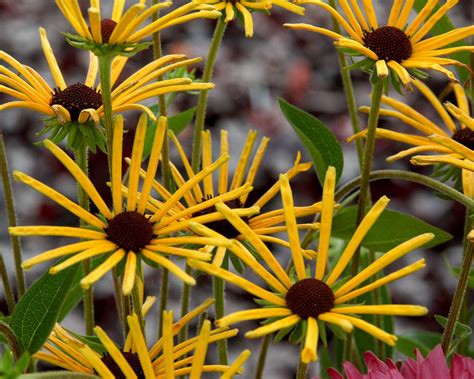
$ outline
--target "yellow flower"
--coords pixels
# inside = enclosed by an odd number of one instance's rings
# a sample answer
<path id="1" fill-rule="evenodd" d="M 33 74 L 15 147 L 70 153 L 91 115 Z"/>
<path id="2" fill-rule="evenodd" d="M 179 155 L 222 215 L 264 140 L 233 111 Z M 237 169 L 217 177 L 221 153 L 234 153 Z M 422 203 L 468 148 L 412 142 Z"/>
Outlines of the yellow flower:
<path id="1" fill-rule="evenodd" d="M 411 239 L 393 248 L 349 280 L 341 282 L 340 278 L 361 242 L 388 203 L 388 198 L 382 197 L 367 214 L 347 245 L 341 256 L 329 272 L 326 271 L 334 205 L 335 169 L 330 166 L 326 175 L 323 193 L 320 234 L 316 265 L 314 274 L 306 265 L 301 251 L 291 191 L 286 174 L 280 176 L 282 196 L 288 236 L 296 278 L 288 274 L 263 243 L 255 244 L 256 238 L 251 240 L 262 261 L 268 266 L 269 271 L 249 252 L 241 249 L 240 256 L 268 286 L 269 290 L 230 272 L 210 264 L 193 260 L 188 261 L 192 267 L 223 279 L 243 289 L 259 299 L 259 303 L 265 303 L 265 307 L 234 312 L 218 320 L 217 325 L 222 327 L 241 321 L 257 319 L 271 319 L 265 325 L 246 333 L 247 338 L 256 338 L 304 323 L 306 325 L 301 356 L 302 361 L 306 363 L 317 359 L 318 325 L 325 323 L 335 324 L 347 332 L 351 332 L 354 326 L 363 330 L 376 338 L 393 346 L 397 337 L 357 317 L 356 314 L 374 314 L 411 316 L 427 314 L 427 308 L 413 305 L 353 305 L 348 302 L 361 295 L 416 271 L 425 266 L 424 258 L 406 267 L 358 288 L 363 283 L 391 263 L 413 250 L 423 245 L 435 236 L 429 232 Z M 243 228 L 244 222 L 228 207 L 222 203 L 216 206 L 237 229 Z"/>
<path id="2" fill-rule="evenodd" d="M 101 327 L 94 327 L 95 333 L 106 351 L 103 354 L 94 350 L 57 324 L 44 346 L 45 351 L 41 351 L 35 354 L 35 358 L 77 373 L 97 374 L 106 379 L 121 378 L 138 378 L 153 379 L 157 378 L 170 379 L 183 375 L 192 379 L 198 379 L 203 374 L 209 372 L 222 372 L 221 378 L 232 378 L 234 374 L 243 372 L 241 367 L 250 354 L 248 350 L 243 351 L 240 357 L 231 365 L 206 365 L 205 360 L 207 348 L 210 344 L 233 337 L 238 333 L 237 329 L 220 328 L 211 330 L 210 323 L 207 319 L 201 326 L 199 335 L 174 346 L 173 337 L 177 335 L 183 327 L 209 307 L 213 303 L 212 299 L 205 302 L 187 314 L 177 322 L 173 323 L 172 312 L 164 312 L 163 325 L 163 336 L 148 350 L 146 340 L 136 314 L 127 317 L 129 332 L 122 350 L 111 340 Z M 155 300 L 149 297 L 141 309 L 145 315 Z"/>
<path id="3" fill-rule="evenodd" d="M 382 96 L 382 103 L 393 109 L 381 109 L 379 115 L 393 117 L 407 124 L 417 131 L 412 133 L 391 131 L 383 128 L 376 128 L 376 136 L 405 143 L 414 146 L 387 158 L 388 163 L 399 159 L 416 154 L 428 152 L 432 152 L 436 155 L 417 155 L 411 158 L 411 163 L 418 165 L 427 165 L 445 163 L 458 167 L 462 169 L 464 193 L 474 199 L 474 119 L 470 116 L 467 96 L 462 86 L 458 84 L 452 83 L 450 85 L 455 94 L 458 106 L 448 103 L 443 106 L 434 93 L 424 84 L 418 80 L 414 80 L 413 84 L 432 105 L 444 123 L 444 127 L 439 126 L 413 108 L 402 102 L 386 96 Z M 350 137 L 348 142 L 366 135 L 366 129 Z M 361 107 L 360 110 L 367 113 L 370 111 L 370 107 Z"/>
<path id="4" fill-rule="evenodd" d="M 91 119 L 97 124 L 104 112 L 100 90 L 100 84 L 95 88 L 98 66 L 97 56 L 90 55 L 89 69 L 84 82 L 67 85 L 60 70 L 44 29 L 40 28 L 41 43 L 55 83 L 54 89 L 32 68 L 22 64 L 4 51 L 0 51 L 0 59 L 9 64 L 13 70 L 0 65 L 0 81 L 6 85 L 0 85 L 0 91 L 19 100 L 0 105 L 0 111 L 12 108 L 28 108 L 50 116 L 57 116 L 61 123 L 70 122 L 84 123 Z M 194 83 L 188 78 L 181 78 L 156 81 L 158 77 L 176 68 L 185 66 L 199 62 L 201 58 L 188 59 L 183 55 L 174 54 L 165 56 L 145 66 L 116 86 L 112 92 L 112 109 L 115 114 L 129 110 L 138 110 L 146 113 L 152 118 L 156 118 L 149 109 L 138 102 L 166 93 L 208 89 L 213 88 L 214 84 L 206 83 Z M 125 57 L 117 57 L 112 64 L 111 85 L 115 84 L 127 60 Z"/>
<path id="5" fill-rule="evenodd" d="M 160 117 L 155 135 L 144 182 L 139 193 L 139 174 L 144 145 L 147 119 L 143 114 L 138 123 L 132 153 L 126 205 L 122 204 L 122 153 L 123 119 L 120 115 L 115 120 L 112 154 L 112 174 L 111 182 L 113 206 L 110 210 L 90 180 L 68 155 L 51 141 L 45 140 L 44 144 L 66 168 L 81 186 L 98 209 L 100 216 L 87 211 L 54 189 L 21 172 L 14 171 L 14 178 L 24 183 L 61 205 L 83 221 L 87 225 L 79 227 L 53 226 L 19 226 L 8 229 L 12 235 L 23 236 L 35 235 L 73 237 L 83 240 L 45 252 L 24 262 L 21 267 L 28 269 L 37 264 L 63 256 L 73 256 L 50 268 L 50 273 L 54 274 L 85 259 L 105 255 L 107 259 L 80 281 L 83 288 L 88 288 L 121 261 L 125 261 L 125 269 L 123 277 L 123 293 L 129 294 L 134 285 L 137 268 L 141 266 L 137 260 L 142 258 L 164 267 L 190 285 L 195 285 L 195 280 L 167 258 L 168 255 L 207 260 L 211 258 L 210 254 L 178 246 L 186 244 L 226 246 L 230 243 L 223 237 L 211 236 L 204 231 L 201 236 L 189 235 L 171 236 L 163 230 L 161 223 L 171 216 L 169 210 L 197 183 L 217 169 L 228 160 L 228 156 L 223 155 L 211 165 L 204 169 L 194 177 L 179 187 L 173 195 L 166 199 L 159 208 L 151 212 L 147 208 L 147 203 L 157 169 L 167 121 L 165 117 Z M 182 228 L 176 228 L 176 232 L 186 231 Z"/>
<path id="6" fill-rule="evenodd" d="M 283 8 L 297 14 L 302 15 L 304 14 L 304 8 L 295 4 L 288 0 L 203 0 L 208 4 L 212 4 L 215 8 L 217 10 L 225 12 L 225 22 L 233 21 L 237 13 L 238 14 L 242 15 L 246 37 L 253 37 L 253 21 L 251 11 L 267 12 L 275 5 Z"/>
<path id="7" fill-rule="evenodd" d="M 357 0 L 342 0 L 338 2 L 345 15 L 320 0 L 302 0 L 297 3 L 316 5 L 328 11 L 339 23 L 349 36 L 347 37 L 327 29 L 303 23 L 299 24 L 285 24 L 286 28 L 307 30 L 328 36 L 334 39 L 337 47 L 354 50 L 369 59 L 375 64 L 377 75 L 381 78 L 387 77 L 390 69 L 406 88 L 411 88 L 411 79 L 410 70 L 417 69 L 430 69 L 438 71 L 446 75 L 453 81 L 458 81 L 453 73 L 444 67 L 448 65 L 464 65 L 457 60 L 440 57 L 461 51 L 474 51 L 474 46 L 444 47 L 454 42 L 459 41 L 474 34 L 474 25 L 454 29 L 441 35 L 425 38 L 437 22 L 452 8 L 457 4 L 458 0 L 448 0 L 437 11 L 433 11 L 437 4 L 438 0 L 429 0 L 421 11 L 409 22 L 414 1 L 394 0 L 386 24 L 379 24 L 372 0 L 363 0 L 360 7 Z"/>
<path id="8" fill-rule="evenodd" d="M 145 21 L 159 10 L 166 9 L 173 4 L 169 1 L 163 2 L 147 7 L 144 0 L 135 3 L 124 12 L 125 0 L 114 0 L 111 18 L 104 18 L 101 13 L 101 7 L 100 0 L 91 0 L 88 10 L 89 26 L 83 16 L 79 4 L 79 0 L 56 0 L 56 4 L 79 36 L 96 44 L 103 44 L 116 45 L 137 43 L 149 36 L 166 28 L 198 18 L 209 18 L 213 19 L 219 17 L 220 13 L 214 10 L 213 6 L 205 5 L 200 1 L 191 1 L 168 13 L 160 15 L 159 19 L 144 26 Z"/>
<path id="9" fill-rule="evenodd" d="M 232 177 L 229 172 L 228 163 L 224 163 L 216 173 L 207 177 L 201 183 L 197 183 L 183 198 L 186 205 L 180 204 L 181 209 L 186 209 L 186 216 L 180 219 L 182 211 L 166 222 L 180 221 L 168 229 L 172 231 L 178 226 L 185 227 L 193 220 L 230 239 L 246 240 L 249 235 L 233 227 L 215 207 L 216 203 L 223 202 L 228 206 L 245 221 L 247 225 L 257 236 L 261 241 L 276 243 L 289 248 L 289 242 L 271 235 L 279 233 L 285 230 L 285 218 L 283 209 L 276 210 L 260 213 L 261 208 L 273 199 L 280 191 L 280 182 L 276 183 L 251 205 L 246 205 L 247 199 L 253 189 L 252 185 L 257 175 L 269 141 L 266 137 L 262 139 L 252 158 L 252 152 L 257 139 L 256 131 L 250 131 L 240 155 L 233 161 L 238 162 Z M 213 151 L 210 132 L 205 130 L 202 134 L 202 167 L 207 167 L 212 164 Z M 193 178 L 195 174 L 181 144 L 174 134 L 170 133 L 171 139 L 176 146 L 188 178 Z M 321 202 L 312 205 L 294 208 L 296 217 L 303 217 L 319 213 L 321 209 Z M 293 166 L 286 174 L 290 179 L 302 172 L 306 171 L 311 167 L 311 163 L 300 163 L 299 153 Z M 220 155 L 229 155 L 228 131 L 222 130 L 220 136 Z M 173 163 L 171 167 L 173 177 L 178 187 L 187 181 Z M 219 247 L 214 257 L 213 264 L 220 266 L 225 255 L 226 247 Z M 318 224 L 297 224 L 298 229 L 316 229 Z M 162 196 L 168 195 L 159 183 L 155 181 L 155 187 Z M 308 257 L 314 256 L 314 251 L 304 249 L 303 254 Z M 204 250 L 212 252 L 214 246 L 207 246 Z M 240 249 L 233 244 L 233 248 Z"/>

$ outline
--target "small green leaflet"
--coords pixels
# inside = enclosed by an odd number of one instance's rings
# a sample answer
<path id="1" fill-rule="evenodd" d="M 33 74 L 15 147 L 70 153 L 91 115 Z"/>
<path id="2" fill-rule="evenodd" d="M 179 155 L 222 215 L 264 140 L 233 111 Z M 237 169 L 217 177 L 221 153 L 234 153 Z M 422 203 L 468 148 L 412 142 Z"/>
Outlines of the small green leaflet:
<path id="1" fill-rule="evenodd" d="M 340 146 L 337 140 L 331 131 L 318 119 L 304 111 L 290 104 L 281 98 L 279 98 L 279 102 L 280 108 L 284 116 L 293 128 L 303 144 L 311 155 L 318 178 L 322 187 L 328 166 L 334 166 L 336 170 L 336 181 L 338 181 L 343 171 L 343 154 Z"/>
<path id="2" fill-rule="evenodd" d="M 387 209 L 379 217 L 362 242 L 362 246 L 368 249 L 379 252 L 385 252 L 414 237 L 424 233 L 433 233 L 435 238 L 422 247 L 429 248 L 445 242 L 451 239 L 452 235 L 413 216 Z M 355 226 L 357 211 L 357 206 L 351 206 L 345 208 L 338 212 L 333 221 L 332 233 L 332 237 L 347 240 L 351 238 L 356 228 Z"/>
<path id="3" fill-rule="evenodd" d="M 396 343 L 395 349 L 408 357 L 416 358 L 415 353 L 415 349 L 419 349 L 419 350 L 425 357 L 441 340 L 441 334 L 434 332 L 411 332 L 402 335 L 398 335 L 397 345 Z"/>
<path id="4" fill-rule="evenodd" d="M 192 107 L 184 111 L 173 116 L 168 117 L 168 128 L 176 135 L 178 135 L 186 128 L 193 118 L 196 108 Z M 145 141 L 143 155 L 143 161 L 150 155 L 153 141 L 157 126 L 157 122 L 149 119 L 145 137 Z"/>
<path id="5" fill-rule="evenodd" d="M 28 290 L 23 296 L 17 304 L 11 316 L 10 325 L 18 339 L 22 351 L 26 351 L 32 354 L 39 350 L 48 337 L 54 326 L 58 318 L 60 311 L 72 285 L 76 272 L 81 264 L 77 264 L 54 275 L 47 273 L 43 274 Z"/>

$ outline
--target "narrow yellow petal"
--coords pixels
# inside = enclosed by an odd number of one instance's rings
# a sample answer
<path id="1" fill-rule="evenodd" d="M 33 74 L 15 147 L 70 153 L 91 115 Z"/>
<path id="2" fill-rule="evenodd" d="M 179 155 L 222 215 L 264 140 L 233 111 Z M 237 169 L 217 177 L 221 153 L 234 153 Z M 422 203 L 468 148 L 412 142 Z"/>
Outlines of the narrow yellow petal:
<path id="1" fill-rule="evenodd" d="M 235 323 L 245 321 L 266 318 L 288 316 L 293 313 L 287 308 L 257 308 L 259 309 L 244 310 L 231 313 L 225 316 L 220 319 L 216 320 L 216 326 L 220 327 L 224 327 L 229 326 Z"/>
<path id="2" fill-rule="evenodd" d="M 52 116 L 54 115 L 54 112 L 50 108 L 43 105 L 32 102 L 26 101 L 15 101 L 0 105 L 0 111 L 6 110 L 12 108 L 25 108 L 30 109 Z"/>
<path id="3" fill-rule="evenodd" d="M 421 40 L 434 26 L 447 12 L 448 10 L 458 3 L 459 0 L 449 0 L 442 6 L 432 14 L 433 9 L 434 9 L 438 2 L 437 0 L 435 1 L 428 1 L 425 6 L 412 23 L 407 30 L 407 34 L 412 36 L 410 39 L 412 44 L 417 42 Z M 427 19 L 427 20 L 419 30 L 418 27 Z M 432 5 L 429 3 L 433 3 Z"/>
<path id="4" fill-rule="evenodd" d="M 396 20 L 398 20 L 402 6 L 404 0 L 394 0 L 387 23 L 388 26 L 395 26 L 396 24 Z"/>
<path id="5" fill-rule="evenodd" d="M 136 313 L 131 316 L 127 316 L 127 321 L 130 328 L 130 332 L 133 337 L 133 343 L 146 379 L 154 379 L 155 377 L 153 370 L 152 363 L 148 351 L 145 339 L 140 325 Z"/>
<path id="6" fill-rule="evenodd" d="M 376 29 L 378 28 L 378 24 L 375 12 L 373 5 L 372 0 L 362 0 L 363 7 L 371 28 Z"/>
<path id="7" fill-rule="evenodd" d="M 171 246 L 161 245 L 157 245 L 153 246 L 149 245 L 145 248 L 153 252 L 158 252 L 163 254 L 167 254 L 189 258 L 194 259 L 209 261 L 212 257 L 211 253 L 206 253 L 198 251 L 194 249 L 179 248 Z"/>
<path id="8" fill-rule="evenodd" d="M 72 237 L 88 239 L 99 240 L 105 240 L 106 236 L 104 233 L 77 227 L 67 227 L 45 226 L 21 226 L 19 227 L 9 227 L 9 232 L 11 235 L 22 236 L 34 235 L 51 236 L 55 236 Z"/>
<path id="9" fill-rule="evenodd" d="M 337 47 L 347 48 L 355 50 L 368 57 L 375 61 L 377 61 L 379 58 L 376 53 L 369 49 L 359 42 L 351 39 L 345 38 L 341 38 L 343 39 L 336 40 L 333 44 Z"/>
<path id="10" fill-rule="evenodd" d="M 101 264 L 89 274 L 83 278 L 80 282 L 82 288 L 88 289 L 93 284 L 96 282 L 109 271 L 115 267 L 122 259 L 125 255 L 125 252 L 122 248 L 114 253 L 105 261 Z"/>
<path id="11" fill-rule="evenodd" d="M 233 189 L 241 185 L 244 175 L 246 169 L 250 158 L 250 155 L 257 137 L 257 132 L 254 130 L 250 130 L 248 133 L 245 144 L 240 154 L 233 178 L 230 188 Z"/>
<path id="12" fill-rule="evenodd" d="M 195 279 L 186 273 L 178 266 L 173 263 L 168 259 L 160 255 L 145 249 L 142 249 L 141 253 L 147 258 L 158 264 L 162 266 L 189 285 L 195 285 L 196 283 Z"/>
<path id="13" fill-rule="evenodd" d="M 210 132 L 208 130 L 201 133 L 202 137 L 202 167 L 208 167 L 212 162 L 212 145 Z M 213 178 L 211 174 L 203 179 L 204 191 L 206 198 L 214 197 L 213 184 Z"/>
<path id="14" fill-rule="evenodd" d="M 334 204 L 334 195 L 336 176 L 336 171 L 334 167 L 330 166 L 327 170 L 324 183 L 322 202 L 320 235 L 318 249 L 315 278 L 319 280 L 323 279 L 326 267 L 331 233 Z"/>
<path id="15" fill-rule="evenodd" d="M 457 153 L 469 160 L 474 162 L 474 150 L 471 149 L 456 141 L 451 138 L 434 134 L 428 137 L 430 140 L 448 148 L 453 152 Z"/>
<path id="16" fill-rule="evenodd" d="M 381 79 L 382 79 L 386 78 L 389 74 L 389 73 L 386 61 L 383 58 L 385 57 L 378 57 L 383 59 L 381 59 L 376 61 L 376 68 L 377 76 Z"/>
<path id="17" fill-rule="evenodd" d="M 420 316 L 428 314 L 428 309 L 425 307 L 413 305 L 394 304 L 384 305 L 369 305 L 351 306 L 337 307 L 332 309 L 331 312 L 342 314 L 375 314 L 382 315 L 405 316 Z"/>
<path id="18" fill-rule="evenodd" d="M 406 0 L 404 3 L 399 16 L 394 26 L 402 30 L 405 30 L 405 27 L 407 23 L 411 12 L 412 12 L 414 3 L 415 0 Z"/>
<path id="19" fill-rule="evenodd" d="M 274 332 L 294 325 L 302 319 L 297 315 L 291 315 L 282 319 L 248 332 L 245 335 L 245 337 L 250 338 L 258 338 L 263 336 Z"/>
<path id="20" fill-rule="evenodd" d="M 444 104 L 447 110 L 457 119 L 463 124 L 474 132 L 474 118 L 469 117 L 469 112 L 467 100 L 464 91 L 460 95 L 460 91 L 456 91 L 456 95 L 458 100 L 458 104 L 460 104 L 459 108 L 448 102 Z M 459 88 L 460 84 L 453 84 L 454 88 Z M 452 132 L 454 133 L 458 129 L 454 129 Z M 462 106 L 464 109 L 461 108 L 461 104 Z"/>
<path id="21" fill-rule="evenodd" d="M 335 283 L 351 260 L 356 250 L 360 245 L 364 238 L 388 204 L 390 200 L 386 196 L 382 196 L 365 216 L 357 228 L 343 252 L 340 258 L 325 282 L 329 286 Z"/>
<path id="22" fill-rule="evenodd" d="M 60 123 L 64 123 L 69 122 L 71 121 L 71 117 L 69 112 L 66 108 L 61 105 L 56 104 L 51 106 Z"/>
<path id="23" fill-rule="evenodd" d="M 241 369 L 241 368 L 245 362 L 250 356 L 251 355 L 251 351 L 249 350 L 245 350 L 241 352 L 241 353 L 237 358 L 223 373 L 220 378 L 221 379 L 230 379 L 234 377 Z"/>
<path id="24" fill-rule="evenodd" d="M 165 375 L 166 379 L 174 379 L 175 377 L 174 373 L 173 338 L 172 330 L 173 322 L 173 311 L 163 311 L 163 338 L 163 353 L 165 369 Z"/>
<path id="25" fill-rule="evenodd" d="M 263 137 L 261 141 L 253 159 L 252 163 L 249 168 L 247 176 L 246 183 L 252 185 L 254 181 L 256 175 L 261 163 L 269 142 L 269 138 Z M 244 205 L 249 194 L 249 192 L 240 197 L 240 200 Z"/>
<path id="26" fill-rule="evenodd" d="M 359 35 L 363 35 L 363 33 L 362 29 L 353 12 L 350 6 L 347 1 L 348 0 L 339 0 L 339 4 L 346 15 L 347 18 L 351 26 Z"/>
<path id="27" fill-rule="evenodd" d="M 319 320 L 337 325 L 341 327 L 346 333 L 351 333 L 353 330 L 353 325 L 348 321 L 340 318 L 339 315 L 331 312 L 327 312 L 322 314 L 321 313 L 318 317 L 318 321 Z"/>
<path id="28" fill-rule="evenodd" d="M 66 168 L 81 186 L 103 215 L 107 218 L 111 218 L 113 216 L 104 201 L 87 175 L 82 170 L 65 152 L 52 142 L 48 140 L 44 140 L 44 146 L 55 155 L 55 156 Z M 104 223 L 100 222 L 92 225 L 102 225 L 98 227 L 104 227 Z"/>
<path id="29" fill-rule="evenodd" d="M 438 155 L 436 156 L 425 156 L 415 156 L 411 158 L 410 163 L 417 165 L 429 165 L 441 163 L 445 163 L 453 165 L 466 170 L 474 171 L 474 163 L 465 159 L 459 159 L 447 156 Z"/>
<path id="30" fill-rule="evenodd" d="M 109 39 L 109 44 L 116 44 L 123 43 L 127 42 L 128 37 L 133 33 L 138 25 L 135 24 L 137 18 L 140 12 L 145 8 L 145 4 L 136 3 L 131 6 L 120 19 L 114 29 Z"/>
<path id="31" fill-rule="evenodd" d="M 90 120 L 93 120 L 96 126 L 100 126 L 100 117 L 96 110 L 92 108 L 87 108 L 89 109 L 82 109 L 80 113 L 78 118 L 78 122 L 81 123 L 85 123 Z"/>
<path id="32" fill-rule="evenodd" d="M 323 28 L 314 26 L 314 25 L 303 23 L 285 23 L 283 26 L 288 29 L 297 30 L 304 30 L 314 32 L 320 34 L 325 35 L 336 40 L 344 39 L 345 37 L 342 35 L 334 32 L 328 29 Z"/>
<path id="33" fill-rule="evenodd" d="M 404 86 L 408 91 L 413 91 L 412 86 L 412 79 L 410 75 L 406 69 L 400 64 L 393 60 L 391 60 L 387 62 L 388 67 L 394 71 Z"/>
<path id="34" fill-rule="evenodd" d="M 317 360 L 317 346 L 319 335 L 319 331 L 317 321 L 312 317 L 307 318 L 307 329 L 306 333 L 305 340 L 301 353 L 301 358 L 302 362 L 307 364 L 311 362 Z"/>
<path id="35" fill-rule="evenodd" d="M 105 347 L 110 356 L 118 366 L 120 369 L 122 374 L 131 379 L 136 379 L 137 377 L 133 369 L 112 340 L 108 337 L 104 330 L 98 326 L 94 327 L 94 331 L 104 347 Z"/>
<path id="36" fill-rule="evenodd" d="M 361 319 L 340 314 L 339 317 L 344 320 L 347 320 L 355 326 L 376 338 L 386 343 L 391 346 L 393 346 L 396 344 L 397 338 L 396 336 L 386 332 L 383 330 Z"/>
<path id="37" fill-rule="evenodd" d="M 474 170 L 469 170 L 463 169 L 462 172 L 462 178 L 463 194 L 470 198 L 474 200 Z"/>
<path id="38" fill-rule="evenodd" d="M 218 188 L 219 194 L 226 194 L 227 190 L 229 176 L 228 169 L 228 161 L 220 167 L 219 174 Z M 221 129 L 220 138 L 220 155 L 229 154 L 228 141 L 228 136 L 227 131 Z"/>
<path id="39" fill-rule="evenodd" d="M 113 134 L 112 151 L 112 166 L 111 183 L 114 212 L 115 215 L 121 213 L 123 208 L 122 203 L 122 195 L 121 191 L 122 181 L 122 154 L 123 132 L 123 117 L 120 115 L 116 117 L 113 128 L 114 132 Z"/>
<path id="40" fill-rule="evenodd" d="M 202 370 L 206 356 L 209 340 L 210 335 L 211 323 L 209 320 L 205 320 L 202 324 L 201 327 L 198 340 L 194 351 L 194 355 L 191 369 L 189 379 L 200 379 Z"/>
<path id="41" fill-rule="evenodd" d="M 430 233 L 424 233 L 409 240 L 399 245 L 387 252 L 351 279 L 338 289 L 335 293 L 336 298 L 345 294 L 366 280 L 366 279 L 375 274 L 391 263 L 415 249 L 425 244 L 434 238 L 434 234 Z"/>
<path id="42" fill-rule="evenodd" d="M 95 371 L 99 374 L 101 378 L 108 379 L 114 379 L 115 377 L 106 366 L 99 357 L 97 357 L 93 350 L 87 345 L 84 345 L 83 347 L 79 349 L 80 353 L 93 365 Z"/>
<path id="43" fill-rule="evenodd" d="M 42 48 L 47 61 L 54 80 L 56 84 L 59 89 L 64 90 L 67 86 L 65 82 L 60 69 L 56 60 L 54 53 L 48 40 L 46 32 L 44 28 L 40 27 L 39 29 L 41 41 Z"/>
<path id="44" fill-rule="evenodd" d="M 146 129 L 147 125 L 147 116 L 144 114 L 142 114 L 137 125 L 132 152 L 131 162 L 130 167 L 130 173 L 128 185 L 127 211 L 136 211 L 136 206 L 137 196 L 139 180 L 139 175 L 144 146 Z"/>
<path id="45" fill-rule="evenodd" d="M 454 29 L 448 32 L 429 38 L 423 40 L 413 45 L 413 53 L 432 50 L 439 49 L 447 45 L 465 38 L 474 34 L 474 25 L 470 25 L 468 26 Z"/>
<path id="46" fill-rule="evenodd" d="M 112 17 L 113 18 L 111 19 L 118 23 L 122 16 L 125 2 L 125 0 L 115 0 L 113 6 Z"/>
<path id="47" fill-rule="evenodd" d="M 114 244 L 100 243 L 102 244 L 97 244 L 93 247 L 86 250 L 81 251 L 81 252 L 58 264 L 50 268 L 49 273 L 51 274 L 55 274 L 73 265 L 86 259 L 91 258 L 95 256 L 111 252 L 116 248 Z"/>
<path id="48" fill-rule="evenodd" d="M 242 15 L 244 19 L 245 36 L 250 38 L 253 37 L 254 30 L 253 25 L 253 21 L 251 13 L 244 6 L 238 2 L 236 2 L 235 5 Z"/>
<path id="49" fill-rule="evenodd" d="M 124 296 L 128 296 L 131 292 L 135 283 L 136 270 L 137 260 L 137 255 L 131 251 L 127 253 L 127 258 L 125 266 L 124 275 L 122 286 L 122 289 Z"/>
<path id="50" fill-rule="evenodd" d="M 306 276 L 305 264 L 301 252 L 301 247 L 298 229 L 294 213 L 293 200 L 293 196 L 287 175 L 280 175 L 281 189 L 281 194 L 288 235 L 292 257 L 298 280 L 303 280 Z"/>
<path id="51" fill-rule="evenodd" d="M 224 21 L 227 23 L 233 20 L 235 16 L 234 6 L 232 2 L 227 2 L 225 8 L 225 14 L 226 16 Z"/>
<path id="52" fill-rule="evenodd" d="M 358 1 L 356 0 L 350 0 L 350 2 L 357 18 L 359 23 L 364 31 L 370 31 L 370 28 L 366 21 L 364 16 L 358 4 Z"/>

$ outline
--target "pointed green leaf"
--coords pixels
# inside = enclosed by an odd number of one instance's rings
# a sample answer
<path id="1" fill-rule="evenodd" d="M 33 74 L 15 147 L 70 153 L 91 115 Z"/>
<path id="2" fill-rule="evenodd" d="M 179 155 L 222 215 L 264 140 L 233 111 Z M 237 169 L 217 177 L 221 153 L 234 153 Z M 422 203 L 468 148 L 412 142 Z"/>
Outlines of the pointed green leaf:
<path id="1" fill-rule="evenodd" d="M 289 123 L 293 128 L 303 144 L 311 155 L 319 181 L 323 185 L 326 172 L 329 166 L 335 166 L 337 176 L 336 180 L 339 180 L 343 169 L 343 154 L 340 145 L 332 132 L 317 118 L 279 98 L 279 103 L 281 111 Z"/>

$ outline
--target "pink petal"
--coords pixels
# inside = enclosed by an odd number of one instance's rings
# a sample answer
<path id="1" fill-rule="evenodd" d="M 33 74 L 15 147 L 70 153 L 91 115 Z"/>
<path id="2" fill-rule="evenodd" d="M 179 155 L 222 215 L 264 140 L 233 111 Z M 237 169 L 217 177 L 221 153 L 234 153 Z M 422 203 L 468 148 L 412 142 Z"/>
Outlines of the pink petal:
<path id="1" fill-rule="evenodd" d="M 434 378 L 441 379 L 450 379 L 450 375 L 449 371 L 443 351 L 439 343 L 427 356 L 422 364 L 421 371 L 418 373 L 421 374 L 421 379 L 430 379 Z"/>
<path id="2" fill-rule="evenodd" d="M 328 368 L 327 371 L 328 374 L 331 379 L 344 379 L 343 375 L 339 373 L 336 369 L 332 368 Z"/>
<path id="3" fill-rule="evenodd" d="M 402 375 L 405 379 L 417 379 L 418 366 L 417 362 L 412 359 L 407 359 L 403 364 L 400 371 Z"/>
<path id="4" fill-rule="evenodd" d="M 387 373 L 389 369 L 388 369 L 387 365 L 376 356 L 373 352 L 369 351 L 368 351 L 363 354 L 365 362 L 369 372 L 373 371 L 372 370 L 383 373 Z"/>
<path id="5" fill-rule="evenodd" d="M 451 363 L 451 367 L 450 374 L 451 379 L 474 379 L 474 359 L 456 354 L 455 354 Z"/>
<path id="6" fill-rule="evenodd" d="M 343 363 L 343 365 L 344 371 L 347 378 L 348 379 L 364 379 L 364 375 L 362 375 L 356 367 L 350 362 L 347 361 Z"/>

